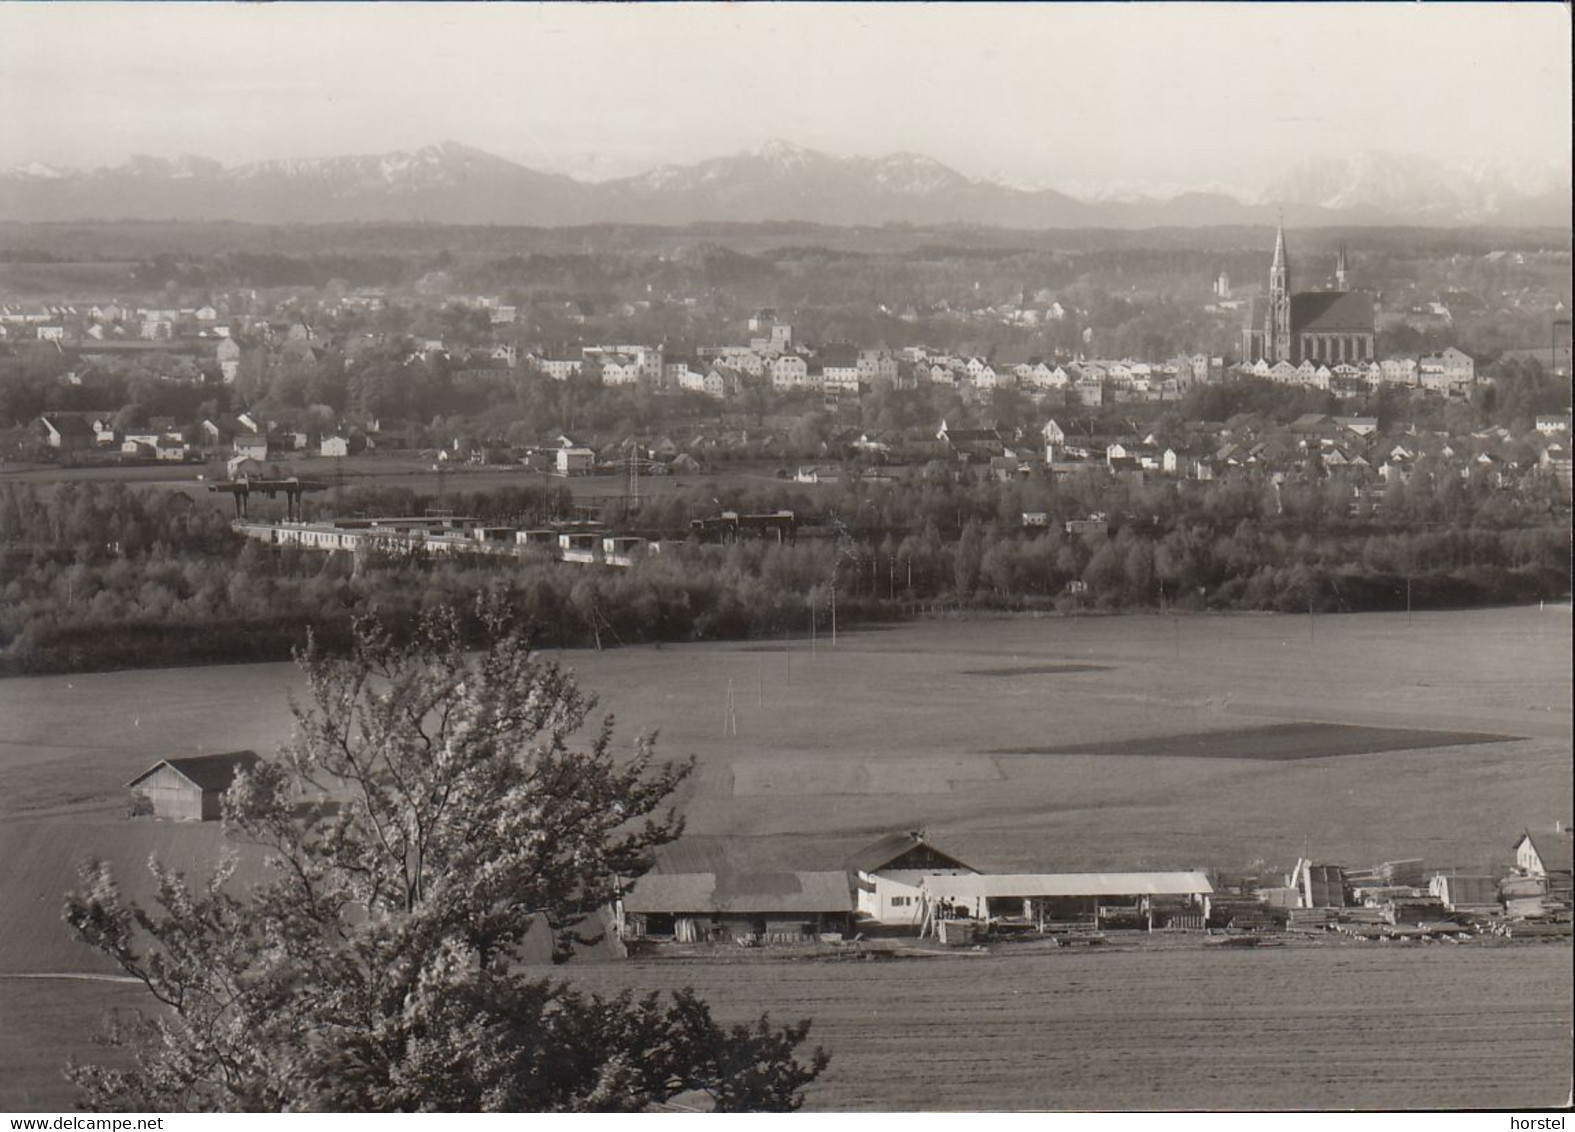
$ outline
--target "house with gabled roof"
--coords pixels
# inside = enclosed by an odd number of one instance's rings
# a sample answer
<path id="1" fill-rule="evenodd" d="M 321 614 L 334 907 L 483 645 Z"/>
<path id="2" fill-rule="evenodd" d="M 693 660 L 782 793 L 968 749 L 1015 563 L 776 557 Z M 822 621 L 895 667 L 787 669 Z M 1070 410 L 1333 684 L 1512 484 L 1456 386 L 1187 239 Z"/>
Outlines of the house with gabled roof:
<path id="1" fill-rule="evenodd" d="M 243 750 L 231 752 L 161 760 L 126 784 L 126 788 L 147 799 L 156 817 L 195 821 L 217 820 L 221 815 L 221 798 L 234 782 L 239 772 L 252 769 L 262 761 L 253 751 Z"/>
<path id="2" fill-rule="evenodd" d="M 88 421 L 81 416 L 69 413 L 51 413 L 38 418 L 35 427 L 37 433 L 48 447 L 63 451 L 85 450 L 95 446 L 98 439 Z"/>
<path id="3" fill-rule="evenodd" d="M 975 875 L 978 870 L 930 844 L 921 831 L 890 833 L 851 855 L 844 864 L 856 881 L 857 909 L 859 917 L 882 924 L 915 926 L 921 922 L 921 888 L 926 877 Z"/>
<path id="4" fill-rule="evenodd" d="M 1539 841 L 1528 831 L 1524 832 L 1514 845 L 1515 869 L 1524 875 L 1544 878 L 1552 874 L 1570 874 L 1572 869 L 1572 852 L 1571 835 L 1568 830 L 1557 829 L 1551 834 L 1541 835 Z"/>

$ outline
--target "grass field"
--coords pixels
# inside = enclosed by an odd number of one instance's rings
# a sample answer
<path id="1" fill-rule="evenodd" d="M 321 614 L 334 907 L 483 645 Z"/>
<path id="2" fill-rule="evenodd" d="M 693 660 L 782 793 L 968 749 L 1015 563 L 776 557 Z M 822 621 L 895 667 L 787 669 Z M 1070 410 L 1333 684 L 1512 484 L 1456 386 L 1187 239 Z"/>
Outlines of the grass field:
<path id="1" fill-rule="evenodd" d="M 1243 951 L 1198 946 L 1161 950 L 945 956 L 882 962 L 640 962 L 573 968 L 574 979 L 592 990 L 696 988 L 723 1022 L 744 1021 L 763 1010 L 779 1020 L 813 1017 L 812 1040 L 833 1052 L 832 1065 L 806 1098 L 809 1110 L 1458 1108 L 1547 1106 L 1566 1103 L 1571 1058 L 1569 948 L 1556 946 L 1382 948 L 1352 944 Z M 112 983 L 0 980 L 9 1016 L 37 1021 L 0 1027 L 0 1108 L 46 1111 L 70 1107 L 72 1089 L 58 1074 L 67 1057 L 103 1059 L 85 1040 L 105 1008 L 142 1008 L 133 988 Z"/>
<path id="2" fill-rule="evenodd" d="M 691 833 L 669 862 L 823 869 L 885 831 L 918 828 L 971 864 L 990 870 L 1285 866 L 1302 853 L 1355 866 L 1409 857 L 1466 868 L 1504 862 L 1518 832 L 1568 819 L 1571 791 L 1570 612 L 1567 608 L 1308 618 L 1263 616 L 958 619 L 842 635 L 838 641 L 671 646 L 564 655 L 618 719 L 621 742 L 658 729 L 659 751 L 700 761 L 685 795 Z M 813 1017 L 837 1065 L 815 1102 L 826 1107 L 1094 1107 L 1529 1104 L 1567 1089 L 1570 981 L 1568 946 L 1389 951 L 1357 947 L 1287 948 L 1224 958 L 1210 951 L 937 959 L 916 979 L 903 964 L 634 964 L 584 969 L 584 979 L 660 986 L 689 981 L 741 1012 L 755 1004 Z M 285 736 L 290 666 L 259 665 L 0 680 L 0 900 L 0 974 L 105 970 L 59 924 L 60 899 L 82 855 L 106 855 L 136 893 L 149 851 L 200 869 L 219 852 L 214 829 L 126 820 L 122 784 L 165 753 L 273 747 Z M 117 996 L 110 983 L 0 983 L 0 1014 L 20 1018 L 27 1049 L 88 1052 L 87 1030 L 45 1034 L 47 1011 Z M 1262 753 L 1270 727 L 1286 727 L 1331 758 L 1198 757 L 1188 737 Z M 0 1108 L 47 1087 L 31 1059 L 0 1080 Z M 1164 759 L 1096 753 L 1109 743 L 1168 750 Z M 1376 729 L 1402 729 L 1407 749 L 1378 750 Z M 1054 756 L 989 753 L 1011 748 L 1078 751 Z M 731 683 L 738 735 L 723 735 Z M 1513 738 L 1465 746 L 1459 733 Z"/>
<path id="3" fill-rule="evenodd" d="M 1270 725 L 1231 731 L 1211 731 L 1162 737 L 1053 746 L 998 749 L 989 753 L 1029 755 L 1075 755 L 1111 757 L 1256 759 L 1270 761 L 1380 754 L 1384 752 L 1440 748 L 1515 741 L 1513 736 L 1408 728 L 1370 727 L 1311 722 Z"/>

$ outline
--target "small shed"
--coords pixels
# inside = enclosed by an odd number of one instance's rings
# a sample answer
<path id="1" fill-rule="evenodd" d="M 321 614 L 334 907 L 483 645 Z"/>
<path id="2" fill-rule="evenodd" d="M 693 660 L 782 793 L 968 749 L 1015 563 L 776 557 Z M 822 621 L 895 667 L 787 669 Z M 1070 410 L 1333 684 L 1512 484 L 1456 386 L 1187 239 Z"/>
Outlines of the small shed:
<path id="1" fill-rule="evenodd" d="M 192 821 L 218 820 L 221 815 L 220 798 L 234 781 L 239 770 L 252 768 L 262 761 L 254 752 L 246 750 L 223 753 L 162 760 L 126 784 L 128 789 L 147 798 L 156 817 Z"/>
<path id="2" fill-rule="evenodd" d="M 1494 877 L 1478 875 L 1474 876 L 1439 874 L 1430 879 L 1430 891 L 1449 911 L 1475 911 L 1500 909 L 1501 905 L 1498 880 Z"/>

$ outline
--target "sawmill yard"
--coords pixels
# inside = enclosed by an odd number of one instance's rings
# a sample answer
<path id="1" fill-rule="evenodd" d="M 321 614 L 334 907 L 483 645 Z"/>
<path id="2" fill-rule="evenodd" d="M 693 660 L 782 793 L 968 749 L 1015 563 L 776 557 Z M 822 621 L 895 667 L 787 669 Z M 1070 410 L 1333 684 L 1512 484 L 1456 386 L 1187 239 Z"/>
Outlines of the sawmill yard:
<path id="1" fill-rule="evenodd" d="M 918 828 L 979 869 L 996 872 L 1144 869 L 1288 870 L 1299 856 L 1360 867 L 1409 857 L 1464 870 L 1503 867 L 1520 832 L 1567 821 L 1571 792 L 1570 611 L 1563 607 L 1404 615 L 956 619 L 809 639 L 564 654 L 618 720 L 620 742 L 659 729 L 659 752 L 699 758 L 684 798 L 690 828 L 663 868 L 832 869 L 872 838 Z M 1529 1106 L 1567 1099 L 1572 1007 L 1568 941 L 1381 944 L 1335 936 L 1236 950 L 1190 936 L 1055 950 L 1028 944 L 898 958 L 812 957 L 718 949 L 711 956 L 570 966 L 596 989 L 695 986 L 726 1019 L 768 1008 L 780 1019 L 809 1016 L 834 1061 L 809 1096 L 810 1108 L 1224 1108 Z M 1 1107 L 61 1107 L 69 1096 L 55 1069 L 68 1054 L 91 1058 L 90 1025 L 56 1023 L 134 1001 L 129 988 L 110 982 L 8 976 L 107 972 L 93 953 L 69 941 L 58 910 L 80 856 L 108 856 L 132 893 L 146 893 L 142 864 L 151 849 L 194 870 L 211 863 L 220 843 L 214 825 L 128 820 L 123 784 L 164 756 L 245 748 L 270 753 L 286 735 L 290 665 L 249 665 L 0 681 L 0 898 Z"/>

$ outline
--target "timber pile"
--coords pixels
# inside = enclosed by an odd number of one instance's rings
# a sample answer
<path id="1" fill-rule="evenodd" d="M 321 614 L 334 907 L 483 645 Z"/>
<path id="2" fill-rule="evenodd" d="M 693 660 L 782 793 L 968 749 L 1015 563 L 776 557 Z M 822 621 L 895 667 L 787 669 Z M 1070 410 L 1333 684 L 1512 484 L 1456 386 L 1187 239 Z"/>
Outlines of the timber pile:
<path id="1" fill-rule="evenodd" d="M 1331 907 L 1316 907 L 1312 908 L 1294 908 L 1289 910 L 1289 929 L 1293 931 L 1311 931 L 1324 930 L 1339 922 L 1342 909 Z"/>
<path id="2" fill-rule="evenodd" d="M 1434 898 L 1417 899 L 1396 899 L 1390 906 L 1392 923 L 1417 925 L 1448 920 L 1448 914 L 1442 903 Z"/>
<path id="3" fill-rule="evenodd" d="M 1210 919 L 1211 925 L 1239 930 L 1256 931 L 1270 931 L 1279 929 L 1284 922 L 1283 913 L 1276 915 L 1275 911 L 1256 899 L 1246 898 L 1215 898 L 1212 902 Z"/>
<path id="4" fill-rule="evenodd" d="M 1341 909 L 1338 918 L 1340 922 L 1355 924 L 1366 924 L 1370 925 L 1391 923 L 1389 908 L 1380 906 L 1361 906 Z"/>
<path id="5" fill-rule="evenodd" d="M 1376 884 L 1371 886 L 1363 884 L 1353 890 L 1355 898 L 1369 906 L 1381 907 L 1399 900 L 1427 899 L 1430 892 L 1424 887 Z"/>
<path id="6" fill-rule="evenodd" d="M 1543 938 L 1568 938 L 1575 933 L 1575 925 L 1568 920 L 1561 921 L 1526 921 L 1502 925 L 1502 933 L 1506 938 L 1520 939 Z"/>

